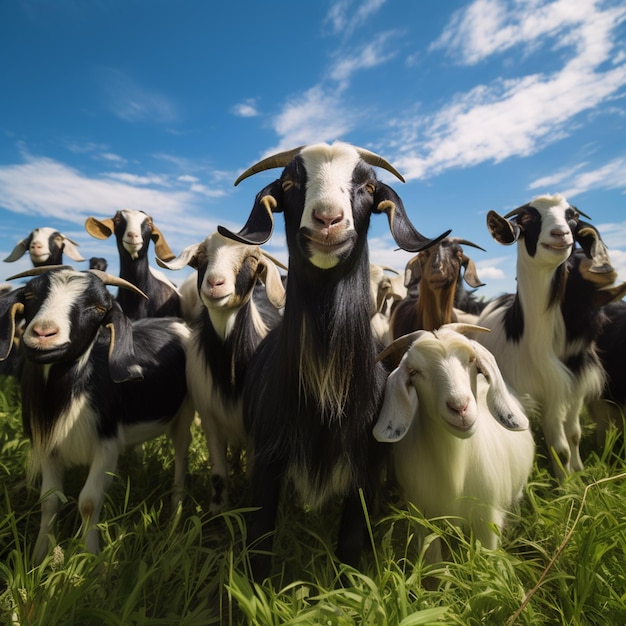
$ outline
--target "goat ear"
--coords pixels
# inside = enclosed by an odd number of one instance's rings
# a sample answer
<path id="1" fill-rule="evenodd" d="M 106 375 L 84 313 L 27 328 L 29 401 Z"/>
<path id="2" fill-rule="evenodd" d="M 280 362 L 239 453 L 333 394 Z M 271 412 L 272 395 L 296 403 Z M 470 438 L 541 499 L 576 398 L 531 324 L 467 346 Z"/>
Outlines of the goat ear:
<path id="1" fill-rule="evenodd" d="M 22 315 L 24 309 L 22 301 L 23 288 L 19 288 L 8 292 L 0 298 L 0 361 L 5 360 L 9 355 L 14 344 L 13 343 L 17 326 L 16 319 Z"/>
<path id="2" fill-rule="evenodd" d="M 29 242 L 29 238 L 25 238 L 18 243 L 14 248 L 10 254 L 3 260 L 6 262 L 14 262 L 21 258 L 28 250 Z"/>
<path id="3" fill-rule="evenodd" d="M 99 239 L 106 239 L 112 235 L 114 230 L 114 222 L 112 217 L 104 220 L 99 220 L 93 217 L 88 217 L 85 222 L 85 230 L 93 237 Z"/>
<path id="4" fill-rule="evenodd" d="M 179 270 L 188 265 L 194 269 L 198 269 L 198 252 L 202 244 L 193 244 L 187 247 L 175 258 L 163 259 L 157 254 L 156 263 L 161 267 L 172 270 Z"/>
<path id="5" fill-rule="evenodd" d="M 392 443 L 401 440 L 407 433 L 412 423 L 418 407 L 418 398 L 416 390 L 411 383 L 407 368 L 405 364 L 407 358 L 403 357 L 401 363 L 389 376 L 386 383 L 383 405 L 376 424 L 373 429 L 373 436 L 378 441 Z"/>
<path id="6" fill-rule="evenodd" d="M 477 270 L 474 262 L 470 258 L 463 254 L 462 261 L 462 265 L 464 268 L 464 272 L 463 277 L 466 283 L 472 287 L 476 288 L 485 285 L 479 279 L 477 274 Z"/>
<path id="7" fill-rule="evenodd" d="M 73 260 L 76 261 L 84 261 L 85 259 L 83 258 L 78 250 L 78 244 L 68 238 L 64 235 L 62 235 L 64 244 L 63 248 L 63 252 Z"/>
<path id="8" fill-rule="evenodd" d="M 137 362 L 134 350 L 132 324 L 128 317 L 124 314 L 118 303 L 114 301 L 111 308 L 103 321 L 103 325 L 109 329 L 110 333 L 109 358 L 109 370 L 112 380 L 117 383 L 121 382 L 143 380 L 142 368 Z"/>
<path id="9" fill-rule="evenodd" d="M 581 246 L 585 253 L 592 261 L 592 265 L 589 269 L 590 272 L 597 273 L 603 273 L 613 270 L 610 260 L 608 250 L 601 238 L 599 233 L 596 228 L 589 224 L 579 220 L 574 236 L 576 240 Z"/>
<path id="10" fill-rule="evenodd" d="M 447 236 L 451 231 L 449 230 L 434 239 L 428 239 L 419 232 L 408 219 L 401 199 L 391 187 L 379 181 L 376 186 L 376 190 L 374 198 L 374 213 L 385 213 L 388 218 L 391 233 L 398 246 L 404 250 L 411 252 L 416 252 L 428 248 Z"/>
<path id="11" fill-rule="evenodd" d="M 487 227 L 492 237 L 499 243 L 503 245 L 511 245 L 517 241 L 521 233 L 521 228 L 516 222 L 512 222 L 492 210 L 490 210 L 487 215 Z"/>
<path id="12" fill-rule="evenodd" d="M 592 297 L 592 306 L 597 307 L 601 307 L 613 302 L 620 300 L 626 296 L 626 282 L 621 284 L 608 287 L 595 291 Z"/>
<path id="13" fill-rule="evenodd" d="M 278 269 L 274 262 L 262 253 L 259 261 L 260 277 L 261 281 L 265 284 L 267 296 L 270 302 L 275 308 L 279 309 L 285 305 L 285 289 Z"/>
<path id="14" fill-rule="evenodd" d="M 474 340 L 470 340 L 475 351 L 478 370 L 483 374 L 489 384 L 486 400 L 491 414 L 500 424 L 509 430 L 517 431 L 529 429 L 529 421 L 516 397 L 509 391 L 500 371 L 494 356 L 483 346 Z"/>
<path id="15" fill-rule="evenodd" d="M 151 238 L 154 243 L 156 256 L 165 261 L 169 261 L 175 258 L 176 256 L 172 251 L 166 241 L 164 236 L 158 227 L 152 223 L 151 230 L 152 228 Z"/>
<path id="16" fill-rule="evenodd" d="M 267 242 L 272 236 L 274 225 L 273 212 L 281 212 L 282 188 L 278 179 L 260 191 L 256 196 L 254 204 L 249 217 L 243 228 L 237 234 L 222 226 L 217 227 L 218 232 L 223 236 L 241 243 L 253 245 L 261 245 Z"/>
<path id="17" fill-rule="evenodd" d="M 405 269 L 404 282 L 404 287 L 409 287 L 413 283 L 421 281 L 421 265 L 420 260 L 418 254 L 408 261 Z"/>

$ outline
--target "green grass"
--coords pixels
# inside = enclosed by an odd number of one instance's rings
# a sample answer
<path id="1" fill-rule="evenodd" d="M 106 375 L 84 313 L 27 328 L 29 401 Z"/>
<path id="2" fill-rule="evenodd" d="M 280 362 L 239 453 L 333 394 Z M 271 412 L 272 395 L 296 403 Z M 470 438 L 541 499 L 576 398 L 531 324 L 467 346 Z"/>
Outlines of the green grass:
<path id="1" fill-rule="evenodd" d="M 276 555 L 272 580 L 258 587 L 249 580 L 245 535 L 246 481 L 235 475 L 235 496 L 241 507 L 215 518 L 207 515 L 210 494 L 206 446 L 199 429 L 194 430 L 186 499 L 182 511 L 170 511 L 173 465 L 169 444 L 164 437 L 144 446 L 143 455 L 130 449 L 121 460 L 103 511 L 101 553 L 93 555 L 83 552 L 75 503 L 86 472 L 80 468 L 66 475 L 66 504 L 58 518 L 58 548 L 37 568 L 29 561 L 39 522 L 37 488 L 27 486 L 24 473 L 30 447 L 22 432 L 18 392 L 11 379 L 0 382 L 0 623 L 27 625 L 109 625 L 300 624 L 348 625 L 487 624 L 626 624 L 626 466 L 623 442 L 612 432 L 604 452 L 594 451 L 592 428 L 587 425 L 583 445 L 587 469 L 557 486 L 550 476 L 545 459 L 540 455 L 520 510 L 512 516 L 500 549 L 491 553 L 462 535 L 448 520 L 425 521 L 416 509 L 405 510 L 394 497 L 382 509 L 369 512 L 370 540 L 358 572 L 345 567 L 331 557 L 338 519 L 338 506 L 316 515 L 293 505 L 293 498 L 283 498 L 274 548 Z M 436 567 L 426 565 L 421 557 L 424 547 L 416 538 L 424 530 L 428 540 L 440 536 L 449 548 L 449 561 Z"/>

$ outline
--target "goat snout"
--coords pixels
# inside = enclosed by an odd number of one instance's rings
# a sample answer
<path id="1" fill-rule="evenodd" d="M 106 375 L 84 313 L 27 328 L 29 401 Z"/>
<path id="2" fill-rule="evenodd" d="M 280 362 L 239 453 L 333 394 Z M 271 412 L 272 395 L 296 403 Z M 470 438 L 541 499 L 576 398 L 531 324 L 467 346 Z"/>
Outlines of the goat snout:
<path id="1" fill-rule="evenodd" d="M 344 215 L 343 211 L 336 213 L 330 213 L 329 211 L 321 210 L 313 210 L 313 217 L 315 222 L 322 227 L 320 232 L 328 236 L 335 229 L 344 222 Z"/>
<path id="2" fill-rule="evenodd" d="M 445 421 L 452 429 L 457 436 L 464 437 L 470 436 L 474 431 L 476 427 L 476 411 L 472 409 L 472 403 L 470 397 L 449 398 L 446 402 L 446 408 L 448 409 L 445 415 Z"/>
<path id="3" fill-rule="evenodd" d="M 27 345 L 34 348 L 44 348 L 51 344 L 55 344 L 60 332 L 60 329 L 58 325 L 51 321 L 42 321 L 31 325 L 24 338 Z"/>

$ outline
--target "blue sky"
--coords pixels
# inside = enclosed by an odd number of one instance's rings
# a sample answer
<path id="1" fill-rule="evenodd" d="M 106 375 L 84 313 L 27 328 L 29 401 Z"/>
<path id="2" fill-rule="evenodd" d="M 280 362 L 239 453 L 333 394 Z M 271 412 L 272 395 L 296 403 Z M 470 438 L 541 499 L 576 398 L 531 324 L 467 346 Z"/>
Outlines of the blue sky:
<path id="1" fill-rule="evenodd" d="M 380 153 L 406 177 L 404 184 L 381 171 L 378 175 L 398 191 L 415 226 L 430 237 L 448 230 L 483 247 L 486 251 L 468 249 L 485 284 L 476 294 L 489 297 L 515 289 L 515 247 L 501 247 L 490 238 L 484 222 L 488 209 L 504 212 L 543 193 L 561 193 L 591 217 L 605 239 L 621 280 L 626 278 L 626 5 L 616 0 L 490 0 L 431 2 L 384 0 L 313 2 L 212 2 L 197 0 L 4 0 L 0 12 L 0 259 L 35 227 L 52 226 L 79 243 L 83 257 L 105 256 L 111 272 L 118 273 L 116 243 L 92 239 L 83 228 L 86 216 L 110 217 L 120 208 L 141 209 L 152 215 L 175 253 L 202 239 L 220 223 L 237 230 L 246 220 L 256 192 L 280 173 L 274 170 L 249 178 L 235 188 L 233 182 L 248 165 L 275 151 L 323 141 L 343 140 Z M 403 270 L 410 254 L 395 250 L 384 216 L 373 216 L 370 232 L 371 260 Z M 282 228 L 278 228 L 266 249 L 286 261 Z M 19 262 L 1 264 L 0 280 L 31 265 L 26 256 Z M 178 283 L 185 272 L 165 272 Z"/>

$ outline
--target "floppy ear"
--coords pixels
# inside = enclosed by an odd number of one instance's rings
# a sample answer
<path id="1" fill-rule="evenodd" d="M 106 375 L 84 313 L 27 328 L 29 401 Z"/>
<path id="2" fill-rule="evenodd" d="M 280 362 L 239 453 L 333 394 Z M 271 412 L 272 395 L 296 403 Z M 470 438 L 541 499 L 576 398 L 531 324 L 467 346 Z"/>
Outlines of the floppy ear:
<path id="1" fill-rule="evenodd" d="M 521 228 L 516 222 L 512 222 L 492 210 L 490 210 L 487 215 L 487 228 L 494 239 L 499 243 L 503 245 L 511 245 L 517 241 L 521 233 Z"/>
<path id="2" fill-rule="evenodd" d="M 258 267 L 260 271 L 259 276 L 262 282 L 265 284 L 267 297 L 272 305 L 278 309 L 285 305 L 285 289 L 278 269 L 274 262 L 261 252 Z"/>
<path id="3" fill-rule="evenodd" d="M 375 189 L 373 213 L 383 213 L 387 215 L 392 236 L 400 248 L 410 252 L 418 252 L 436 243 L 447 236 L 451 231 L 449 230 L 434 239 L 429 239 L 420 234 L 407 217 L 402 201 L 396 192 L 390 186 L 378 181 Z"/>
<path id="4" fill-rule="evenodd" d="M 13 343 L 17 326 L 16 319 L 20 318 L 24 309 L 22 298 L 24 288 L 22 287 L 8 292 L 0 297 L 0 361 L 5 360 L 9 355 L 14 344 Z"/>
<path id="5" fill-rule="evenodd" d="M 109 358 L 109 370 L 111 378 L 115 382 L 135 381 L 143 379 L 142 367 L 137 363 L 134 350 L 132 324 L 117 302 L 113 301 L 112 306 L 102 323 L 110 330 Z"/>
<path id="6" fill-rule="evenodd" d="M 472 287 L 476 288 L 485 285 L 479 279 L 477 274 L 477 270 L 474 262 L 468 257 L 464 254 L 462 258 L 462 265 L 464 268 L 464 272 L 463 277 L 466 283 Z"/>
<path id="7" fill-rule="evenodd" d="M 408 262 L 405 269 L 404 280 L 404 286 L 409 287 L 413 283 L 421 281 L 421 265 L 419 255 L 417 255 L 412 258 Z"/>
<path id="8" fill-rule="evenodd" d="M 613 302 L 623 299 L 626 294 L 626 282 L 616 285 L 603 288 L 595 291 L 592 297 L 592 305 L 595 307 L 600 307 Z"/>
<path id="9" fill-rule="evenodd" d="M 576 240 L 581 246 L 588 258 L 592 259 L 592 265 L 589 269 L 590 272 L 597 273 L 603 273 L 613 270 L 610 260 L 608 250 L 601 238 L 599 233 L 595 227 L 590 224 L 579 220 L 574 236 Z"/>
<path id="10" fill-rule="evenodd" d="M 64 235 L 62 235 L 64 244 L 63 249 L 63 253 L 70 257 L 73 261 L 83 261 L 85 260 L 81 255 L 78 250 L 78 244 L 68 238 Z"/>
<path id="11" fill-rule="evenodd" d="M 494 356 L 483 346 L 474 340 L 470 340 L 475 351 L 478 371 L 483 374 L 489 384 L 486 398 L 488 407 L 493 417 L 504 427 L 514 431 L 525 430 L 529 429 L 529 421 L 521 405 L 508 389 L 499 369 Z"/>
<path id="12" fill-rule="evenodd" d="M 378 441 L 392 443 L 401 440 L 407 433 L 412 423 L 418 407 L 418 398 L 416 390 L 411 383 L 406 364 L 406 354 L 400 364 L 389 376 L 386 383 L 383 404 L 378 420 L 373 429 L 374 438 Z"/>
<path id="13" fill-rule="evenodd" d="M 21 258 L 27 251 L 29 246 L 30 236 L 20 241 L 18 244 L 17 244 L 9 255 L 3 260 L 6 262 L 14 262 Z"/>
<path id="14" fill-rule="evenodd" d="M 245 225 L 237 234 L 222 226 L 216 227 L 220 234 L 228 238 L 242 243 L 254 245 L 261 245 L 265 243 L 270 239 L 273 232 L 274 223 L 273 212 L 281 212 L 282 190 L 279 178 L 272 183 L 264 188 L 256 195 L 254 204 L 249 217 Z"/>
<path id="15" fill-rule="evenodd" d="M 172 252 L 163 235 L 159 228 L 152 222 L 151 225 L 151 238 L 154 243 L 156 256 L 165 261 L 169 261 L 175 258 L 176 255 Z"/>
<path id="16" fill-rule="evenodd" d="M 88 217 L 85 222 L 85 228 L 88 233 L 95 238 L 100 239 L 106 239 L 112 235 L 114 230 L 114 222 L 112 217 L 104 220 L 99 220 L 93 217 Z"/>
<path id="17" fill-rule="evenodd" d="M 202 244 L 198 243 L 186 247 L 176 258 L 163 259 L 157 254 L 156 261 L 158 265 L 164 268 L 172 270 L 179 270 L 188 265 L 196 270 L 198 266 L 198 252 Z"/>

